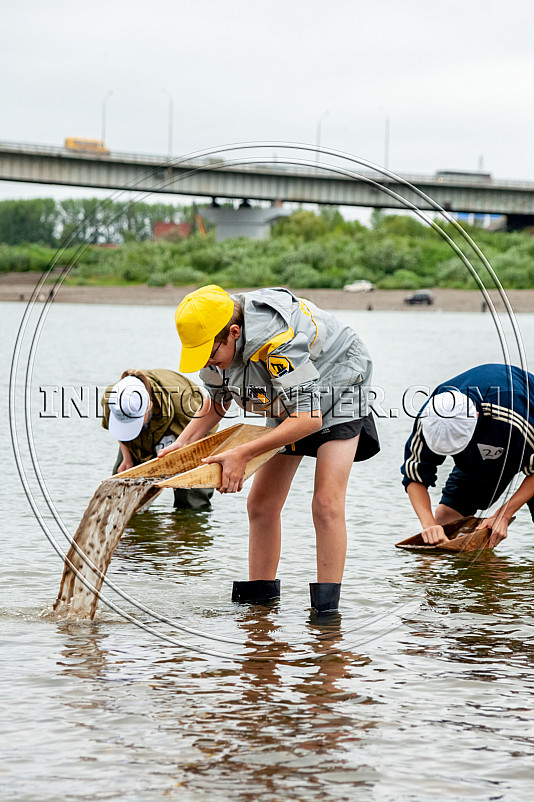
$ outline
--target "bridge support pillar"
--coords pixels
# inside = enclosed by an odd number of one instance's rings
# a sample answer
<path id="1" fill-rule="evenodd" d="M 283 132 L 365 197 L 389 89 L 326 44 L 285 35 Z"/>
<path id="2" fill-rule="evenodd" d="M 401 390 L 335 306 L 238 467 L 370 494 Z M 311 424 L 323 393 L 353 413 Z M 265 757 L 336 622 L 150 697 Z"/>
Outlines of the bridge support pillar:
<path id="1" fill-rule="evenodd" d="M 519 231 L 525 229 L 525 228 L 534 226 L 534 214 L 506 214 L 506 230 L 510 232 L 513 231 Z"/>
<path id="2" fill-rule="evenodd" d="M 214 205 L 202 209 L 202 216 L 216 226 L 216 238 L 218 242 L 231 238 L 246 237 L 252 239 L 269 239 L 271 225 L 279 219 L 288 216 L 291 212 L 280 206 L 272 206 L 266 209 L 250 207 L 246 201 L 236 209 L 219 207 Z"/>

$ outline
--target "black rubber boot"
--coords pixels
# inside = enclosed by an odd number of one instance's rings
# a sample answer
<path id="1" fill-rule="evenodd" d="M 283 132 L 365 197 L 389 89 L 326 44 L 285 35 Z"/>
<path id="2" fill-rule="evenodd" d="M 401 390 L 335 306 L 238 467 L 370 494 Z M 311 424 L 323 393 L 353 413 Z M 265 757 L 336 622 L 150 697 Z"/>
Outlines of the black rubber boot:
<path id="1" fill-rule="evenodd" d="M 252 581 L 233 581 L 232 602 L 259 604 L 263 604 L 280 597 L 280 580 L 254 580 Z"/>
<path id="2" fill-rule="evenodd" d="M 312 608 L 318 613 L 334 612 L 338 610 L 340 595 L 341 583 L 310 583 L 310 596 Z"/>

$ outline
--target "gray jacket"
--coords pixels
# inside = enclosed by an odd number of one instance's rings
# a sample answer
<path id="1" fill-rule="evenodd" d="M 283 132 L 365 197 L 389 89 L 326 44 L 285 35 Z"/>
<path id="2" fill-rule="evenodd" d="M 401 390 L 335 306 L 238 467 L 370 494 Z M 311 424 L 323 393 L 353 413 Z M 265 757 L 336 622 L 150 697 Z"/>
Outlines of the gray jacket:
<path id="1" fill-rule="evenodd" d="M 211 366 L 201 370 L 200 377 L 210 394 L 217 402 L 227 405 L 233 398 L 245 412 L 268 416 L 268 425 L 277 425 L 287 415 L 299 411 L 322 411 L 323 428 L 366 416 L 368 412 L 367 392 L 370 386 L 372 374 L 372 362 L 366 347 L 354 331 L 331 314 L 281 288 L 267 288 L 231 296 L 243 306 L 244 327 L 236 346 L 236 354 L 229 368 L 223 371 Z"/>

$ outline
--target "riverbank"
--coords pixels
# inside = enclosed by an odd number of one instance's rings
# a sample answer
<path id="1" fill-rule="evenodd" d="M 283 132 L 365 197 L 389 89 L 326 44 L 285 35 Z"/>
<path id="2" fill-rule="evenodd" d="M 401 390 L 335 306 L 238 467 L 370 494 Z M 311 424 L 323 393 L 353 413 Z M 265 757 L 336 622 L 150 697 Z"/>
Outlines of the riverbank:
<path id="1" fill-rule="evenodd" d="M 341 290 L 323 289 L 297 290 L 299 295 L 326 309 L 366 310 L 387 311 L 406 309 L 431 311 L 478 312 L 482 311 L 483 297 L 479 291 L 459 290 L 438 288 L 433 290 L 435 301 L 433 306 L 408 306 L 403 303 L 404 299 L 411 292 L 404 290 L 378 290 L 368 293 L 352 293 Z M 176 306 L 188 292 L 192 291 L 195 287 L 149 287 L 145 285 L 111 286 L 64 286 L 54 294 L 54 303 L 108 304 L 116 305 Z M 8 273 L 0 275 L 0 301 L 28 302 L 39 279 L 38 273 Z M 509 290 L 506 295 L 515 312 L 534 312 L 534 290 Z M 490 296 L 497 309 L 504 312 L 504 304 L 497 290 L 491 290 Z M 54 285 L 45 284 L 38 295 L 38 301 L 47 301 Z"/>

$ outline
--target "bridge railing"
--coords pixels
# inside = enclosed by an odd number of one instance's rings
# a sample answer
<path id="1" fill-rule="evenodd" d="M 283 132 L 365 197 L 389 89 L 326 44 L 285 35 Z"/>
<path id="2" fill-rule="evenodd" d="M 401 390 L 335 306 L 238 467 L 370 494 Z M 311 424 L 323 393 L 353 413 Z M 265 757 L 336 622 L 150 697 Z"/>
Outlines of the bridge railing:
<path id="1" fill-rule="evenodd" d="M 330 173 L 326 165 L 321 163 L 314 167 L 293 164 L 288 156 L 288 163 L 271 160 L 255 164 L 231 165 L 222 158 L 214 163 L 214 157 L 205 157 L 192 159 L 178 156 L 170 158 L 162 155 L 133 153 L 113 150 L 109 153 L 98 153 L 80 150 L 71 150 L 60 146 L 56 146 L 8 141 L 0 141 L 0 153 L 6 153 L 51 156 L 96 161 L 150 165 L 180 169 L 220 170 L 272 175 L 290 178 L 295 175 L 305 178 L 336 179 L 343 180 L 344 176 Z M 467 188 L 481 190 L 519 190 L 534 191 L 534 182 L 511 179 L 488 179 L 482 182 L 478 176 L 468 176 L 456 177 L 448 176 L 399 173 L 399 177 L 415 185 Z M 383 183 L 388 182 L 395 183 L 394 179 L 387 179 L 379 171 L 359 170 L 355 163 L 351 168 L 351 172 L 361 173 L 362 177 Z"/>

